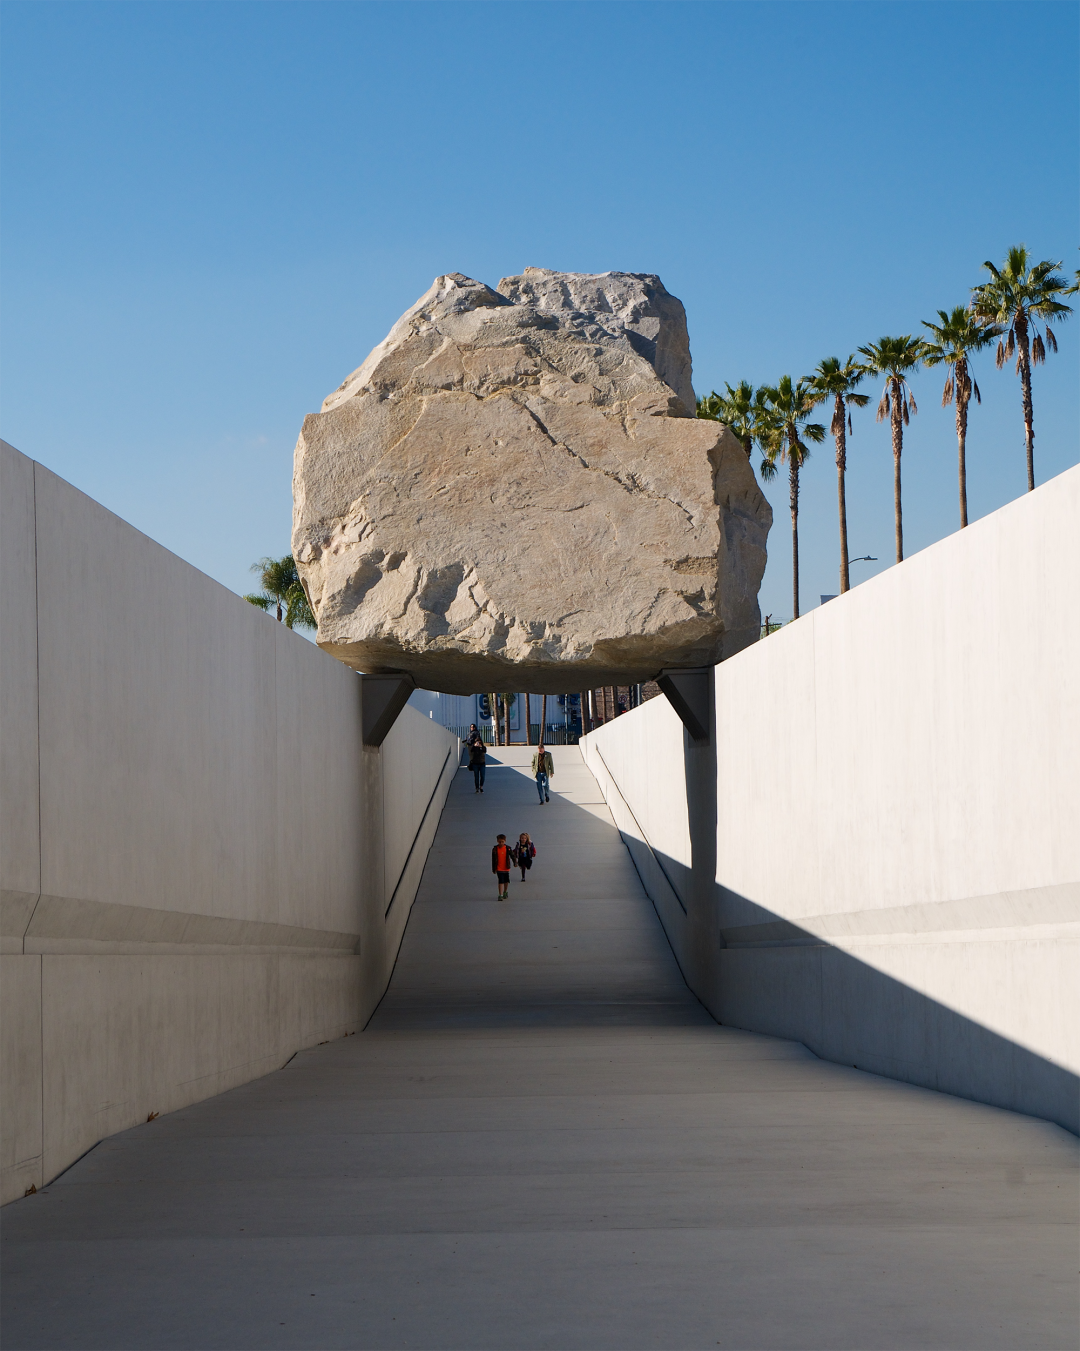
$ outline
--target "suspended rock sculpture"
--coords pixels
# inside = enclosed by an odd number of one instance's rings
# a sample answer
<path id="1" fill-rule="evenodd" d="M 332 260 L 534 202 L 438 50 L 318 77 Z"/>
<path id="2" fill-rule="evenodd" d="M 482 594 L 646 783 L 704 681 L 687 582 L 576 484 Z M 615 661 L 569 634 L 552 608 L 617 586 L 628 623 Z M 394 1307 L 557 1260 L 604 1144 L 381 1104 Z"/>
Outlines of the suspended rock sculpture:
<path id="1" fill-rule="evenodd" d="M 293 552 L 318 622 L 318 645 L 364 673 L 409 672 L 420 686 L 456 694 L 503 689 L 552 693 L 653 678 L 662 667 L 715 663 L 758 637 L 758 596 L 772 517 L 740 442 L 719 423 L 697 419 L 684 309 L 655 276 L 620 273 L 581 275 L 530 268 L 491 287 L 457 273 L 440 277 L 365 360 L 303 425 L 295 453 Z"/>

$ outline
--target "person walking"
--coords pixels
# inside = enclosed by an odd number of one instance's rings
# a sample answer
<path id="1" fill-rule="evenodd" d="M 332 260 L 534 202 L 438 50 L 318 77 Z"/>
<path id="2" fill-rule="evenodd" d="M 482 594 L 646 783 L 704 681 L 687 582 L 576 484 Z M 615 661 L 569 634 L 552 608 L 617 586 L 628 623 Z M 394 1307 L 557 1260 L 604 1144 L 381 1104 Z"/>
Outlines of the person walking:
<path id="1" fill-rule="evenodd" d="M 522 832 L 514 849 L 515 862 L 520 869 L 522 881 L 526 880 L 526 874 L 532 865 L 532 861 L 536 854 L 536 848 L 527 832 Z"/>
<path id="2" fill-rule="evenodd" d="M 549 782 L 554 773 L 553 758 L 541 741 L 532 759 L 532 770 L 536 783 L 541 805 L 550 801 L 549 792 Z"/>
<path id="3" fill-rule="evenodd" d="M 514 861 L 514 851 L 507 846 L 505 834 L 498 834 L 496 844 L 492 850 L 492 872 L 496 875 L 498 883 L 498 901 L 508 900 L 510 877 L 510 869 Z"/>
<path id="4" fill-rule="evenodd" d="M 474 741 L 470 736 L 469 747 L 469 760 L 468 764 L 473 774 L 476 793 L 483 793 L 484 789 L 487 747 L 479 733 Z"/>

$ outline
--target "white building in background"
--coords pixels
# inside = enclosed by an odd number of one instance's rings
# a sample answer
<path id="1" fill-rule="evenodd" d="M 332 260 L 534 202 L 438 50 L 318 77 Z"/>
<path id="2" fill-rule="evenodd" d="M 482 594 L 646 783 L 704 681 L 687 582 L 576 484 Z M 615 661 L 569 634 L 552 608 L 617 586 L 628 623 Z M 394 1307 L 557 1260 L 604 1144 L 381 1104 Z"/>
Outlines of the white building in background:
<path id="1" fill-rule="evenodd" d="M 409 705 L 463 737 L 474 722 L 481 728 L 492 728 L 487 695 L 460 696 L 417 689 L 410 698 Z M 565 737 L 569 720 L 571 735 L 575 735 L 580 725 L 579 695 L 547 695 L 545 734 Z M 510 727 L 512 740 L 525 741 L 524 718 L 524 697 L 518 693 L 511 710 Z M 534 728 L 539 726 L 542 714 L 542 695 L 528 695 L 530 722 Z"/>

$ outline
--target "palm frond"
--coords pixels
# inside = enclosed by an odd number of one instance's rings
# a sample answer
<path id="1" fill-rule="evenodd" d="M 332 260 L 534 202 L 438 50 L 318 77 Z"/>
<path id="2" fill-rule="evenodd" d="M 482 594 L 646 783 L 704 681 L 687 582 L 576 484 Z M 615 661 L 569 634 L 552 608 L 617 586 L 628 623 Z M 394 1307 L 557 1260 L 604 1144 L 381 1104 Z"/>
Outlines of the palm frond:
<path id="1" fill-rule="evenodd" d="M 1055 336 L 1051 328 L 1048 326 L 1045 331 L 1046 339 L 1050 346 L 1052 351 L 1056 353 L 1058 352 L 1058 344 Z"/>
<path id="2" fill-rule="evenodd" d="M 939 311 L 940 325 L 923 320 L 923 325 L 931 334 L 934 340 L 923 344 L 923 360 L 926 365 L 932 367 L 942 364 L 954 364 L 959 359 L 990 344 L 1000 333 L 1000 326 L 978 319 L 969 307 L 957 306 L 951 312 Z"/>
<path id="3" fill-rule="evenodd" d="M 859 351 L 863 356 L 862 368 L 865 373 L 883 375 L 887 377 L 902 377 L 908 372 L 917 369 L 923 358 L 923 341 L 909 334 L 895 337 L 882 337 L 875 343 L 860 347 Z"/>
<path id="4" fill-rule="evenodd" d="M 298 581 L 298 577 L 293 556 L 287 555 L 279 559 L 265 557 L 251 567 L 251 571 L 257 574 L 264 591 L 277 602 L 283 605 L 287 603 L 287 594 L 291 586 Z"/>
<path id="5" fill-rule="evenodd" d="M 852 353 L 844 362 L 834 356 L 821 360 L 812 375 L 799 381 L 815 404 L 832 397 L 847 397 L 865 376 L 862 366 Z"/>
<path id="6" fill-rule="evenodd" d="M 946 381 L 943 391 L 941 405 L 943 408 L 952 405 L 954 394 L 954 383 L 953 376 L 950 374 Z"/>
<path id="7" fill-rule="evenodd" d="M 972 384 L 972 391 L 977 402 L 981 405 L 981 395 L 977 383 L 973 379 Z"/>
<path id="8" fill-rule="evenodd" d="M 697 417 L 721 422 L 729 428 L 743 444 L 749 456 L 755 441 L 759 436 L 762 411 L 761 390 L 756 390 L 750 382 L 743 380 L 735 387 L 725 383 L 725 394 L 713 391 L 706 397 L 698 400 Z"/>
<path id="9" fill-rule="evenodd" d="M 1043 260 L 1030 265 L 1028 252 L 1022 244 L 1011 248 L 1001 269 L 985 264 L 991 274 L 991 280 L 972 289 L 971 311 L 983 321 L 1001 324 L 1013 324 L 1024 315 L 1034 315 L 1049 323 L 1066 319 L 1072 309 L 1059 298 L 1070 292 L 1069 280 L 1058 270 L 1063 264 L 1049 260 Z M 1013 354 L 1006 346 L 1006 358 Z"/>
<path id="10" fill-rule="evenodd" d="M 317 628 L 317 622 L 311 609 L 305 590 L 298 579 L 289 589 L 287 596 L 287 606 L 285 618 L 285 623 L 290 629 L 296 627 L 313 629 Z"/>
<path id="11" fill-rule="evenodd" d="M 1007 256 L 1005 270 L 1012 277 L 1022 276 L 1027 269 L 1028 252 L 1025 245 L 1021 244 L 1010 247 Z"/>
<path id="12" fill-rule="evenodd" d="M 263 594 L 246 594 L 242 598 L 252 605 L 264 611 L 268 611 L 275 602 L 271 597 Z"/>

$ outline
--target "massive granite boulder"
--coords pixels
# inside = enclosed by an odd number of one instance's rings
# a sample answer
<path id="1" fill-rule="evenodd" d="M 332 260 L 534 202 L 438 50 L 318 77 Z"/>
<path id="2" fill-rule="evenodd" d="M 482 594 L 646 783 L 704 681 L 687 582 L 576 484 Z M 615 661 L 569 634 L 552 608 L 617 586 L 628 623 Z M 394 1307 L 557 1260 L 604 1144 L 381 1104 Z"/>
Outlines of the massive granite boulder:
<path id="1" fill-rule="evenodd" d="M 528 269 L 492 288 L 457 273 L 440 277 L 353 374 L 304 422 L 295 453 L 293 552 L 318 622 L 318 645 L 362 672 L 408 671 L 420 686 L 455 693 L 505 690 L 552 693 L 650 679 L 663 667 L 713 663 L 757 639 L 759 622 L 757 596 L 772 517 L 740 442 L 719 423 L 696 419 L 685 313 L 656 276 L 616 273 L 593 276 Z"/>

